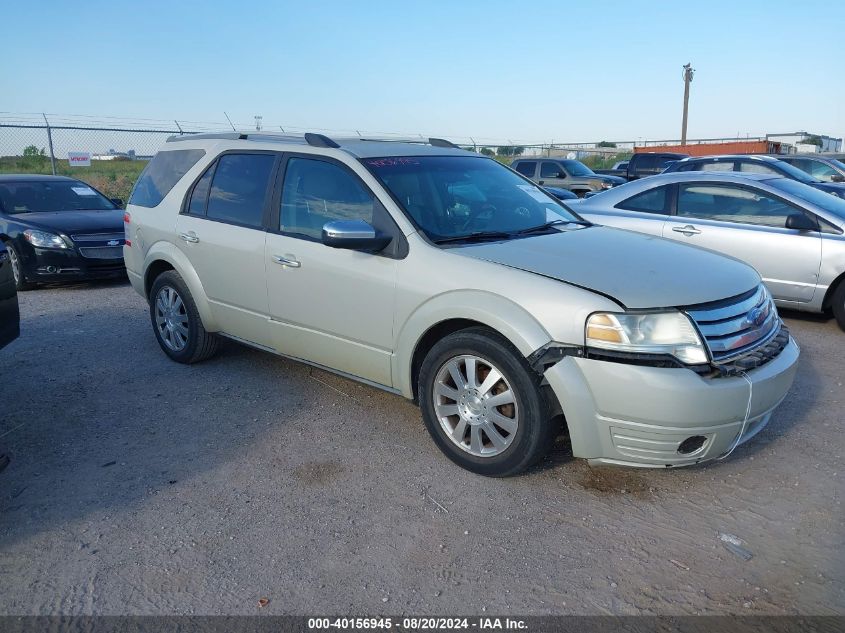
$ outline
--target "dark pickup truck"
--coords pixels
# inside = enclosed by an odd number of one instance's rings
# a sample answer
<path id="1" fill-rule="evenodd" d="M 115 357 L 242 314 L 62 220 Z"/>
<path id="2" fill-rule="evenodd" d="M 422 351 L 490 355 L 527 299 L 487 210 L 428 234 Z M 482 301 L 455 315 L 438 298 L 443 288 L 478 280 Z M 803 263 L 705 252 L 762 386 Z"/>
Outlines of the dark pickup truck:
<path id="1" fill-rule="evenodd" d="M 688 157 L 686 154 L 663 152 L 643 152 L 633 154 L 623 169 L 596 170 L 596 173 L 620 177 L 629 181 L 656 174 L 661 173 L 669 163 Z"/>
<path id="2" fill-rule="evenodd" d="M 4 244 L 0 240 L 0 349 L 19 336 L 19 310 L 16 289 L 16 285 L 8 253 Z"/>

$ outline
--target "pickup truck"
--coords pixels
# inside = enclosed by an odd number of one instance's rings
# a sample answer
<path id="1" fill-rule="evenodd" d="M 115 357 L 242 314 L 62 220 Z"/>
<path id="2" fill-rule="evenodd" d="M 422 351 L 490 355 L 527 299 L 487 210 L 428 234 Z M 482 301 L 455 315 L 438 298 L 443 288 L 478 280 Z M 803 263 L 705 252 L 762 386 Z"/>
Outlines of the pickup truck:
<path id="1" fill-rule="evenodd" d="M 519 159 L 512 162 L 511 167 L 519 173 L 527 177 L 541 186 L 566 189 L 580 197 L 591 192 L 598 192 L 626 182 L 622 178 L 597 174 L 578 160 L 546 157 Z"/>
<path id="2" fill-rule="evenodd" d="M 624 165 L 616 164 L 621 168 L 616 168 L 608 170 L 599 170 L 597 173 L 623 178 L 625 181 L 629 181 L 660 173 L 671 163 L 687 157 L 686 154 L 663 152 L 644 152 L 634 154 Z"/>
<path id="3" fill-rule="evenodd" d="M 16 289 L 16 285 L 8 253 L 4 243 L 0 240 L 0 349 L 19 336 L 19 310 Z"/>

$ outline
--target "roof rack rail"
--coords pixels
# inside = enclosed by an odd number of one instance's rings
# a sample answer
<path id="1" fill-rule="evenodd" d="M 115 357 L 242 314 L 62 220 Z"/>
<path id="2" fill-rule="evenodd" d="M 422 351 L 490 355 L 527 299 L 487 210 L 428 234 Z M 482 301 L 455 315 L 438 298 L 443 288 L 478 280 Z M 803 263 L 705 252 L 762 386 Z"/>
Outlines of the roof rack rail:
<path id="1" fill-rule="evenodd" d="M 330 138 L 322 134 L 314 133 L 305 133 L 304 138 L 308 144 L 315 147 L 334 148 L 340 148 L 339 144 Z"/>
<path id="2" fill-rule="evenodd" d="M 168 137 L 166 142 L 173 142 L 202 139 L 213 139 L 236 140 L 244 140 L 248 138 L 248 134 L 244 132 L 214 132 L 210 133 L 203 133 L 193 134 L 189 133 L 185 134 L 175 135 Z"/>
<path id="3" fill-rule="evenodd" d="M 429 138 L 428 143 L 433 146 L 438 147 L 448 148 L 461 149 L 457 145 L 447 140 L 439 138 Z"/>

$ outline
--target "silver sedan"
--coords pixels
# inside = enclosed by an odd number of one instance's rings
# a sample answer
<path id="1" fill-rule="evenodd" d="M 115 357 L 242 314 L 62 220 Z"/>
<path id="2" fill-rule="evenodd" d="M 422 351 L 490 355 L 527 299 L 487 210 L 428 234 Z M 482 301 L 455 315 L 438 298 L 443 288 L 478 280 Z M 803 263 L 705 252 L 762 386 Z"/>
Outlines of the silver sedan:
<path id="1" fill-rule="evenodd" d="M 736 175 L 726 172 L 684 172 L 659 175 L 629 183 L 583 200 L 566 203 L 591 222 L 653 235 L 720 252 L 745 261 L 757 269 L 779 306 L 815 312 L 832 310 L 840 326 L 845 327 L 845 200 L 792 180 L 765 174 Z"/>

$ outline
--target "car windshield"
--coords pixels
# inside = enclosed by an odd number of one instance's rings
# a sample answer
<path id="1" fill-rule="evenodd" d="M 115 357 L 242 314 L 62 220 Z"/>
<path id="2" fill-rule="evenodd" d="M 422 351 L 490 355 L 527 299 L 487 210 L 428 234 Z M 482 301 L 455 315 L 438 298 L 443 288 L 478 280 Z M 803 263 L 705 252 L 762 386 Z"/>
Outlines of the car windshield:
<path id="1" fill-rule="evenodd" d="M 572 177 L 581 177 L 595 175 L 595 173 L 588 167 L 579 161 L 575 160 L 562 160 L 558 161 Z"/>
<path id="2" fill-rule="evenodd" d="M 88 185 L 80 181 L 60 181 L 34 181 L 0 182 L 0 211 L 9 214 L 87 210 L 111 210 L 117 208 L 112 202 Z"/>
<path id="3" fill-rule="evenodd" d="M 789 163 L 782 161 L 778 161 L 778 166 L 788 177 L 803 183 L 814 183 L 819 182 L 818 179 L 812 177 L 802 170 Z"/>
<path id="4" fill-rule="evenodd" d="M 795 181 L 783 178 L 777 178 L 768 181 L 768 184 L 778 189 L 801 198 L 815 205 L 820 208 L 833 214 L 840 218 L 845 219 L 845 200 L 835 195 Z"/>
<path id="5" fill-rule="evenodd" d="M 361 159 L 365 166 L 380 180 L 419 228 L 433 241 L 457 241 L 464 237 L 469 238 L 489 235 L 501 239 L 507 239 L 519 233 L 541 228 L 549 224 L 584 223 L 579 217 L 539 187 L 524 179 L 494 160 L 480 157 L 454 156 L 450 157 L 394 157 Z"/>

